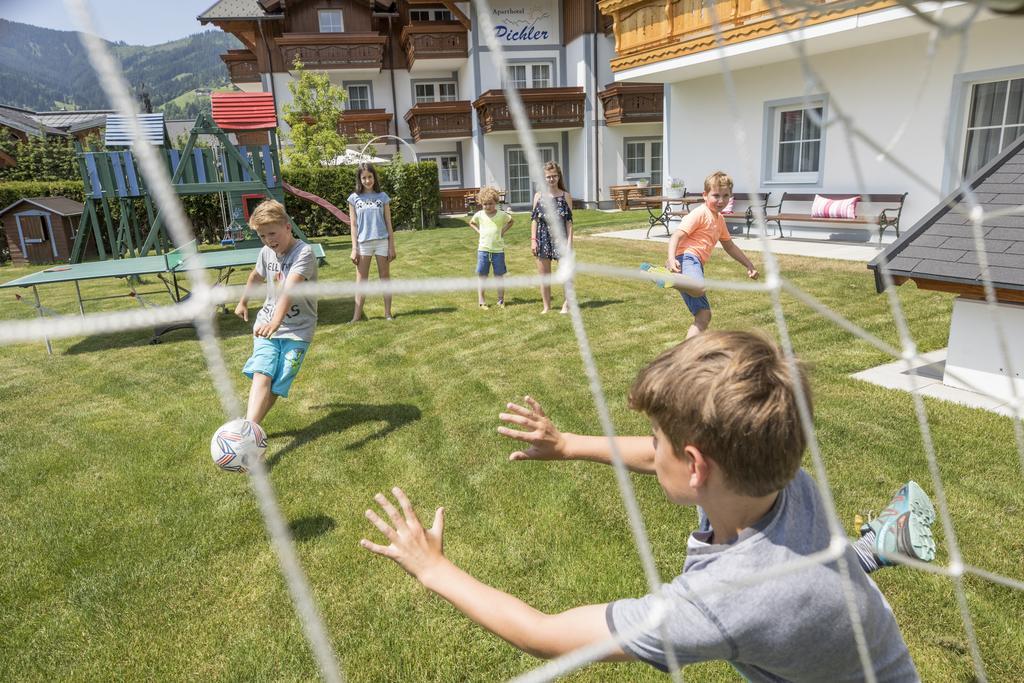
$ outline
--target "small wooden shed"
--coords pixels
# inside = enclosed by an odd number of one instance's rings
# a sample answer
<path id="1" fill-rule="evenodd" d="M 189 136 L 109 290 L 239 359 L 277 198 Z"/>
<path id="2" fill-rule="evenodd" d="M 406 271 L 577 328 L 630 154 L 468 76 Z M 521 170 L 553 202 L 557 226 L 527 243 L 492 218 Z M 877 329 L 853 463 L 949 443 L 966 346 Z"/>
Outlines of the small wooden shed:
<path id="1" fill-rule="evenodd" d="M 69 259 L 80 217 L 83 211 L 82 203 L 63 197 L 34 197 L 20 199 L 0 211 L 0 219 L 10 252 L 12 263 L 16 265 L 49 263 Z"/>

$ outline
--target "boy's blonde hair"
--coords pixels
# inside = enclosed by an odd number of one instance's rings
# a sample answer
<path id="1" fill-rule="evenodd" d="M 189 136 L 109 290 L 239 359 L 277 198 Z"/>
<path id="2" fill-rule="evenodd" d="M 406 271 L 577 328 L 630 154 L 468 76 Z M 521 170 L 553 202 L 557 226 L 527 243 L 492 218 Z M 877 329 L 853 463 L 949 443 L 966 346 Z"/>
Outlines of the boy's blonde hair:
<path id="1" fill-rule="evenodd" d="M 693 445 L 721 468 L 727 486 L 734 492 L 749 496 L 764 496 L 784 488 L 797 472 L 805 446 L 805 438 L 799 418 L 796 394 L 798 381 L 810 404 L 810 391 L 804 372 L 795 377 L 779 348 L 762 334 L 739 331 L 709 331 L 696 336 L 663 353 L 640 372 L 629 394 L 629 406 L 645 413 L 668 439 L 675 453 L 681 456 L 686 445 Z"/>
<path id="2" fill-rule="evenodd" d="M 486 186 L 481 188 L 477 194 L 477 200 L 481 205 L 488 200 L 492 201 L 497 204 L 500 196 L 498 190 L 492 186 Z"/>
<path id="3" fill-rule="evenodd" d="M 257 230 L 261 227 L 269 225 L 288 225 L 288 216 L 282 203 L 272 199 L 267 199 L 260 203 L 252 213 L 249 219 L 249 224 L 253 230 Z"/>
<path id="4" fill-rule="evenodd" d="M 734 184 L 732 178 L 726 173 L 722 171 L 717 171 L 707 176 L 704 182 L 704 193 L 712 192 L 712 189 L 728 189 L 731 194 Z"/>

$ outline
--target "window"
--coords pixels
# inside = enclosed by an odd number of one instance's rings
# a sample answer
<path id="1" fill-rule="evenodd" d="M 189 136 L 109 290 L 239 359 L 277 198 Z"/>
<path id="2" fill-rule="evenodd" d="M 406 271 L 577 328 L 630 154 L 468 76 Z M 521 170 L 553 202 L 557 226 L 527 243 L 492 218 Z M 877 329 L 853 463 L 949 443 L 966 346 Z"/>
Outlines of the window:
<path id="1" fill-rule="evenodd" d="M 971 91 L 969 111 L 964 142 L 963 177 L 969 177 L 998 155 L 1003 149 L 1024 133 L 1024 78 L 973 84 Z"/>
<path id="2" fill-rule="evenodd" d="M 455 155 L 421 156 L 418 158 L 423 161 L 435 161 L 438 167 L 439 184 L 443 186 L 457 185 L 461 185 L 461 176 L 458 157 Z"/>
<path id="3" fill-rule="evenodd" d="M 414 85 L 415 103 L 453 101 L 458 100 L 456 82 L 421 82 Z"/>
<path id="4" fill-rule="evenodd" d="M 346 86 L 348 96 L 347 109 L 352 110 L 360 110 L 372 108 L 371 93 L 370 85 L 366 84 L 353 85 Z"/>
<path id="5" fill-rule="evenodd" d="M 661 183 L 662 162 L 662 142 L 658 140 L 634 140 L 625 142 L 625 179 L 632 180 L 648 177 L 651 183 L 656 185 Z"/>
<path id="6" fill-rule="evenodd" d="M 453 21 L 453 14 L 448 10 L 436 9 L 432 10 L 426 9 L 419 9 L 415 10 L 410 10 L 410 20 L 418 22 L 435 21 Z"/>
<path id="7" fill-rule="evenodd" d="M 548 63 L 538 63 L 536 64 L 512 64 L 507 67 L 507 85 L 517 89 L 536 88 L 545 88 L 552 87 L 551 73 L 552 65 Z"/>
<path id="8" fill-rule="evenodd" d="M 534 189 L 531 183 L 529 175 L 529 167 L 524 149 L 515 145 L 515 147 L 506 147 L 505 160 L 506 165 L 507 195 L 509 203 L 513 205 L 529 205 L 532 201 Z M 556 159 L 557 154 L 557 147 L 553 145 L 539 145 L 538 149 L 542 164 Z"/>
<path id="9" fill-rule="evenodd" d="M 319 24 L 319 31 L 322 33 L 339 33 L 344 31 L 344 28 L 341 10 L 318 10 Z"/>
<path id="10" fill-rule="evenodd" d="M 807 101 L 802 98 L 766 105 L 766 122 L 764 160 L 764 177 L 766 182 L 816 184 L 820 182 L 823 164 L 824 134 L 821 124 L 826 115 L 826 102 L 822 99 Z"/>

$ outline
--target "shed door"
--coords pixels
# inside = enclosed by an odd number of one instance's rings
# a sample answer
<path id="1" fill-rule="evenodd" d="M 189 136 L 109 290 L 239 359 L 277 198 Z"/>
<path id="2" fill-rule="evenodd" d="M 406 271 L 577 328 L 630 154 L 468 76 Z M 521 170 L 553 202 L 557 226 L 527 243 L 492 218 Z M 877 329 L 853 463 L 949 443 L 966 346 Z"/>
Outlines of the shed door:
<path id="1" fill-rule="evenodd" d="M 25 250 L 25 256 L 29 263 L 46 263 L 54 260 L 50 234 L 44 217 L 37 215 L 19 215 L 22 242 Z"/>

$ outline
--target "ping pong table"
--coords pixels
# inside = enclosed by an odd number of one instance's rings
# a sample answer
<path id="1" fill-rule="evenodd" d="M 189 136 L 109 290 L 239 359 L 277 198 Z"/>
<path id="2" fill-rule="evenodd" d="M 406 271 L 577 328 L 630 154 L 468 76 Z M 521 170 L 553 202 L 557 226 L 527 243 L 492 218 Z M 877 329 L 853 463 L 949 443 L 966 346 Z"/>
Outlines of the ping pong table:
<path id="1" fill-rule="evenodd" d="M 159 255 L 59 265 L 0 284 L 0 288 L 32 288 L 37 312 L 41 318 L 48 310 L 42 306 L 37 287 L 41 285 L 74 282 L 80 313 L 85 316 L 84 301 L 94 301 L 125 296 L 133 298 L 142 306 L 148 305 L 140 295 L 154 293 L 137 291 L 135 283 L 142 275 L 155 275 L 164 285 L 167 292 L 175 303 L 180 302 L 190 292 L 178 282 L 178 275 L 187 271 L 186 254 L 195 248 L 195 241 L 191 244 Z M 198 268 L 218 270 L 216 285 L 227 284 L 231 274 L 239 267 L 254 266 L 262 247 L 195 252 Z M 124 277 L 130 290 L 128 294 L 83 298 L 79 283 L 83 280 Z M 191 327 L 191 323 L 179 323 L 155 330 L 150 343 L 159 343 L 161 335 L 171 330 Z M 321 260 L 326 256 L 321 244 L 310 244 L 315 256 Z M 46 348 L 51 351 L 49 340 Z M 165 275 L 172 277 L 169 282 Z"/>

